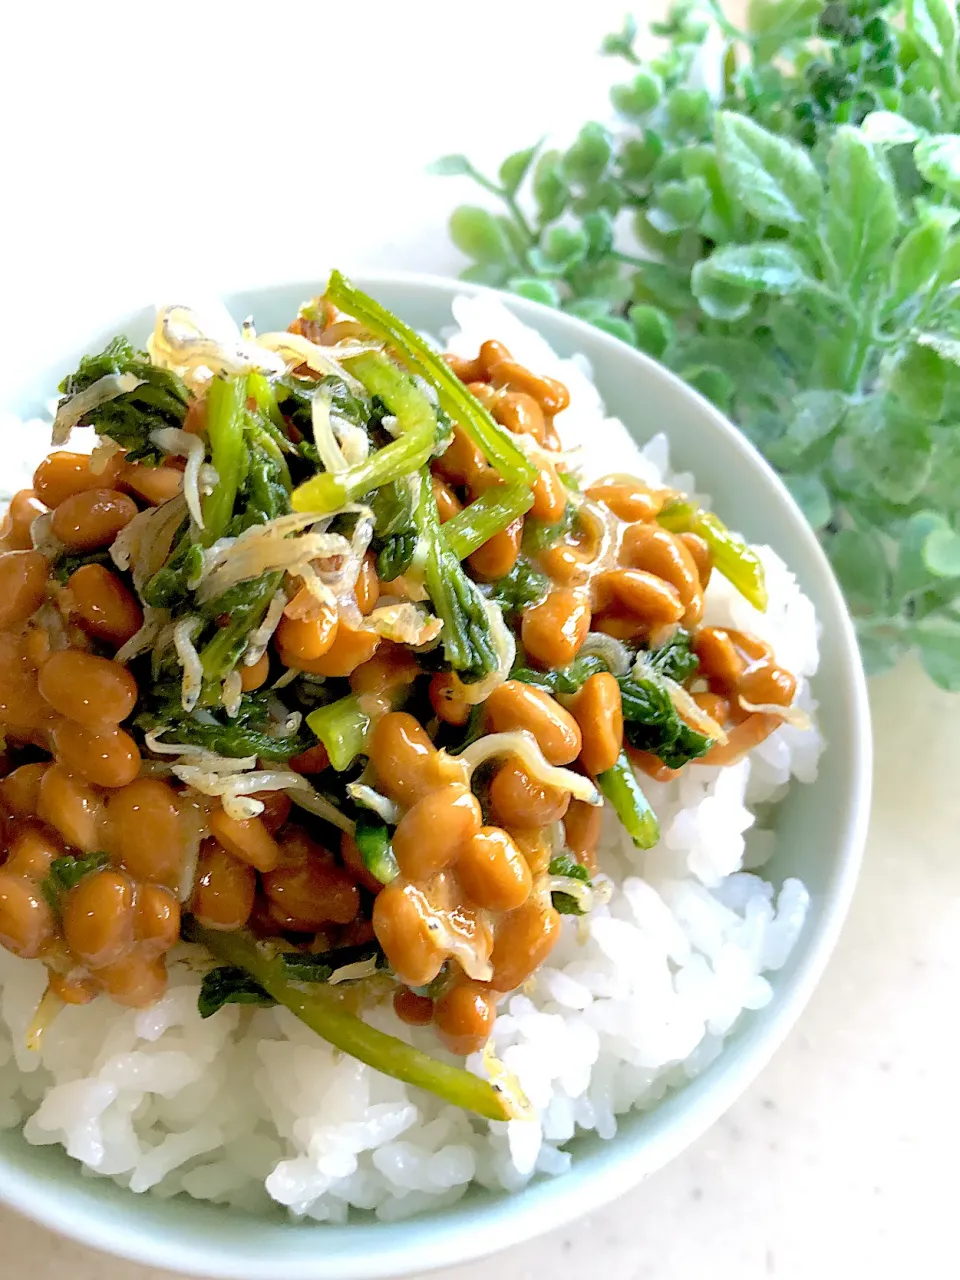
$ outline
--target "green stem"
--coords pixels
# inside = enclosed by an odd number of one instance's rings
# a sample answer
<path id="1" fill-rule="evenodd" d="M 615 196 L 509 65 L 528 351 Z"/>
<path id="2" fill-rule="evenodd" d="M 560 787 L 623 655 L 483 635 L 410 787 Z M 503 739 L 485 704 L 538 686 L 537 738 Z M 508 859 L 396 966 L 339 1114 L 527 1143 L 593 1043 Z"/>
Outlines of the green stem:
<path id="1" fill-rule="evenodd" d="M 374 352 L 354 357 L 343 362 L 372 395 L 379 395 L 398 420 L 399 437 L 373 453 L 363 462 L 337 473 L 326 472 L 314 476 L 295 490 L 291 500 L 295 510 L 329 513 L 361 498 L 370 491 L 419 470 L 427 463 L 436 442 L 437 419 L 433 406 L 420 388 L 382 353 Z"/>
<path id="2" fill-rule="evenodd" d="M 621 251 L 611 250 L 607 256 L 622 263 L 640 268 L 646 267 L 650 265 L 651 259 L 644 259 Z"/>
<path id="3" fill-rule="evenodd" d="M 387 825 L 378 817 L 366 810 L 361 809 L 357 818 L 354 834 L 354 839 L 365 867 L 381 884 L 388 884 L 399 875 L 399 868 L 390 843 L 390 835 Z"/>
<path id="4" fill-rule="evenodd" d="M 537 242 L 537 238 L 516 200 L 515 196 L 510 194 L 504 190 L 500 190 L 500 194 L 522 234 L 531 246 Z"/>
<path id="5" fill-rule="evenodd" d="M 492 195 L 503 198 L 505 197 L 505 193 L 499 184 L 488 178 L 477 170 L 471 165 L 468 170 L 468 175 L 480 186 Z"/>
<path id="6" fill-rule="evenodd" d="M 704 0 L 705 6 L 715 21 L 722 34 L 729 39 L 749 44 L 753 44 L 754 38 L 749 32 L 740 30 L 727 18 L 717 0 Z"/>
<path id="7" fill-rule="evenodd" d="M 213 492 L 205 497 L 203 504 L 204 527 L 201 540 L 208 547 L 223 535 L 232 516 L 237 490 L 241 481 L 246 460 L 243 425 L 243 414 L 246 392 L 246 380 L 239 378 L 227 379 L 218 377 L 213 380 L 207 395 L 207 425 L 212 463 L 217 472 L 218 482 Z"/>
<path id="8" fill-rule="evenodd" d="M 619 758 L 612 768 L 598 775 L 596 781 L 601 792 L 610 802 L 622 824 L 636 847 L 643 849 L 653 848 L 660 836 L 659 821 L 638 783 L 632 766 L 625 752 L 621 751 Z"/>
<path id="9" fill-rule="evenodd" d="M 704 539 L 711 551 L 715 568 L 756 608 L 762 612 L 766 610 L 768 599 L 762 563 L 752 549 L 729 531 L 713 513 L 703 511 L 685 499 L 679 499 L 666 504 L 658 518 L 659 523 L 673 532 L 692 532 Z"/>
<path id="10" fill-rule="evenodd" d="M 461 561 L 472 554 L 491 538 L 529 510 L 533 502 L 533 493 L 527 485 L 511 485 L 488 490 L 443 525 L 443 534 L 450 549 Z"/>
<path id="11" fill-rule="evenodd" d="M 442 638 L 446 660 L 455 670 L 479 679 L 496 669 L 498 662 L 484 601 L 475 584 L 466 575 L 457 557 L 450 549 L 440 523 L 432 487 L 427 476 L 421 476 L 415 518 L 420 541 L 425 550 L 423 565 L 423 583 L 436 613 L 443 623 Z"/>
<path id="12" fill-rule="evenodd" d="M 321 984 L 293 984 L 285 974 L 282 962 L 245 931 L 216 931 L 202 927 L 193 920 L 186 929 L 186 936 L 203 945 L 221 962 L 245 969 L 273 999 L 284 1006 L 327 1043 L 386 1075 L 424 1089 L 447 1102 L 492 1120 L 512 1119 L 517 1113 L 506 1092 L 462 1069 L 439 1062 L 393 1036 L 377 1030 L 346 1010 L 336 994 Z"/>
<path id="13" fill-rule="evenodd" d="M 326 749 L 331 765 L 339 772 L 346 770 L 360 754 L 365 752 L 371 724 L 370 716 L 366 714 L 355 696 L 349 695 L 337 701 L 316 709 L 307 716 L 307 724 Z"/>
<path id="14" fill-rule="evenodd" d="M 387 342 L 410 371 L 423 377 L 436 389 L 441 407 L 460 427 L 506 481 L 532 483 L 536 476 L 536 469 L 513 441 L 509 432 L 500 426 L 460 381 L 445 362 L 409 327 L 369 296 L 354 286 L 338 271 L 333 271 L 327 287 L 326 297 L 335 305 L 356 319 L 374 334 Z"/>
<path id="15" fill-rule="evenodd" d="M 249 634 L 259 626 L 282 579 L 282 573 L 271 572 L 250 583 L 250 597 L 244 604 L 234 609 L 227 624 L 221 627 L 200 653 L 205 682 L 209 682 L 201 701 L 201 705 L 219 701 L 220 693 L 219 683 L 233 669 L 247 647 Z"/>

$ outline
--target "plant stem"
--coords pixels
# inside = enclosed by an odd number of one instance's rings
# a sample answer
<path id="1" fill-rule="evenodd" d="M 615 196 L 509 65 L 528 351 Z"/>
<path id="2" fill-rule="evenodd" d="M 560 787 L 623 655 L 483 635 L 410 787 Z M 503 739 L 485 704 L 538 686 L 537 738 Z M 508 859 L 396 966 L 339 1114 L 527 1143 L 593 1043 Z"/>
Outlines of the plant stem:
<path id="1" fill-rule="evenodd" d="M 651 260 L 637 257 L 617 250 L 612 250 L 609 255 L 613 259 L 625 264 L 641 268 L 649 265 Z"/>
<path id="2" fill-rule="evenodd" d="M 518 227 L 530 246 L 536 245 L 537 237 L 527 220 L 514 196 L 502 189 L 498 189 L 500 195 L 513 217 Z"/>
<path id="3" fill-rule="evenodd" d="M 226 932 L 207 929 L 191 921 L 187 936 L 205 946 L 218 960 L 245 969 L 273 999 L 288 1009 L 327 1043 L 391 1077 L 426 1090 L 452 1104 L 493 1120 L 509 1120 L 517 1114 L 512 1098 L 492 1084 L 460 1068 L 438 1062 L 395 1037 L 379 1031 L 348 1011 L 336 996 L 319 984 L 293 984 L 283 971 L 283 965 L 243 930 Z"/>

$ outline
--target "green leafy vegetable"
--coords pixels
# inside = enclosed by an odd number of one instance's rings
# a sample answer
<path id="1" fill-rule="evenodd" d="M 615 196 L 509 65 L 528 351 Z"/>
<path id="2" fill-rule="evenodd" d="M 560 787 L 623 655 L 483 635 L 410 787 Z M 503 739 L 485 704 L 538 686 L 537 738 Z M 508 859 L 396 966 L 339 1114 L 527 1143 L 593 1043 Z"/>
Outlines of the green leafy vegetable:
<path id="1" fill-rule="evenodd" d="M 624 730 L 625 738 L 632 746 L 656 756 L 669 768 L 676 769 L 705 754 L 714 741 L 685 724 L 675 709 L 667 689 L 656 678 L 642 679 L 628 676 L 619 678 L 625 726 Z"/>
<path id="2" fill-rule="evenodd" d="M 518 484 L 489 489 L 444 524 L 444 536 L 451 551 L 462 561 L 481 547 L 492 537 L 528 511 L 533 503 L 533 494 L 528 485 Z"/>
<path id="3" fill-rule="evenodd" d="M 279 413 L 289 418 L 301 433 L 309 438 L 313 433 L 311 405 L 314 397 L 318 392 L 328 397 L 331 412 L 353 425 L 366 429 L 373 415 L 371 403 L 354 392 L 343 379 L 331 374 L 318 378 L 302 378 L 295 374 L 289 373 L 276 379 L 273 388 Z"/>
<path id="4" fill-rule="evenodd" d="M 78 569 L 88 564 L 98 564 L 107 567 L 115 573 L 115 568 L 108 551 L 97 551 L 89 553 L 64 554 L 56 560 L 53 567 L 56 578 L 61 584 L 65 584 L 73 573 Z"/>
<path id="5" fill-rule="evenodd" d="M 621 752 L 617 762 L 611 769 L 598 775 L 597 784 L 603 795 L 609 800 L 622 824 L 636 847 L 643 849 L 652 848 L 658 841 L 660 832 L 657 818 L 638 783 L 626 752 Z"/>
<path id="6" fill-rule="evenodd" d="M 286 975 L 292 980 L 302 982 L 328 983 L 335 974 L 349 966 L 374 961 L 377 969 L 387 967 L 384 954 L 376 942 L 333 949 L 318 953 L 292 952 L 283 952 L 280 956 Z"/>
<path id="7" fill-rule="evenodd" d="M 137 717 L 136 726 L 143 730 L 163 730 L 165 740 L 191 744 L 223 756 L 237 758 L 254 755 L 266 761 L 283 762 L 305 750 L 310 737 L 301 730 L 290 733 L 271 719 L 270 695 L 259 692 L 242 695 L 236 717 L 228 717 L 221 707 L 206 707 L 187 714 L 180 705 L 178 684 L 159 681 L 143 696 L 146 706 Z"/>
<path id="8" fill-rule="evenodd" d="M 754 551 L 740 539 L 731 534 L 713 513 L 703 511 L 686 501 L 679 498 L 667 504 L 658 515 L 658 521 L 673 532 L 692 532 L 698 534 L 709 546 L 716 569 L 731 581 L 746 599 L 759 610 L 766 610 L 767 594 L 762 563 Z"/>
<path id="9" fill-rule="evenodd" d="M 419 484 L 420 491 L 415 510 L 415 518 L 421 544 L 424 550 L 423 580 L 435 612 L 443 623 L 442 638 L 444 654 L 451 666 L 469 680 L 478 680 L 497 669 L 498 661 L 484 599 L 477 586 L 465 573 L 457 556 L 447 544 L 429 479 L 421 476 Z"/>
<path id="10" fill-rule="evenodd" d="M 361 810 L 357 816 L 354 838 L 366 868 L 373 876 L 383 884 L 387 884 L 400 873 L 390 843 L 390 835 L 387 825 L 374 814 Z"/>
<path id="11" fill-rule="evenodd" d="M 365 753 L 371 725 L 370 716 L 365 712 L 356 696 L 349 695 L 337 701 L 318 708 L 310 713 L 306 719 L 308 726 L 325 748 L 333 768 L 341 772 L 347 769 L 358 756 Z"/>
<path id="12" fill-rule="evenodd" d="M 242 931 L 225 932 L 207 929 L 191 919 L 185 931 L 190 940 L 203 944 L 224 965 L 247 972 L 255 987 L 245 990 L 256 999 L 260 991 L 284 1006 L 328 1043 L 341 1051 L 394 1078 L 425 1089 L 447 1102 L 491 1119 L 504 1120 L 516 1116 L 518 1103 L 496 1086 L 463 1070 L 437 1061 L 397 1039 L 370 1026 L 345 1008 L 332 989 L 320 982 L 307 987 L 291 980 L 283 957 L 272 955 L 249 934 Z"/>
<path id="13" fill-rule="evenodd" d="M 86 390 L 103 377 L 126 374 L 141 380 L 140 386 L 87 412 L 80 420 L 80 425 L 94 427 L 99 434 L 110 438 L 127 450 L 128 461 L 143 460 L 158 462 L 166 455 L 149 439 L 151 431 L 168 427 L 182 427 L 189 403 L 189 394 L 180 377 L 151 363 L 147 353 L 135 349 L 124 336 L 114 337 L 101 354 L 83 357 L 76 372 L 64 379 L 59 388 L 65 398 Z"/>
<path id="14" fill-rule="evenodd" d="M 329 983 L 332 977 L 347 966 L 373 960 L 378 968 L 384 967 L 385 959 L 378 945 L 374 943 L 329 950 L 321 953 L 291 952 L 279 952 L 273 959 L 290 983 Z M 202 980 L 197 1007 L 201 1018 L 206 1019 L 228 1004 L 272 1006 L 278 1003 L 251 974 L 246 968 L 233 964 L 225 964 L 208 971 Z"/>
<path id="15" fill-rule="evenodd" d="M 691 634 L 680 627 L 670 639 L 658 648 L 647 651 L 644 655 L 646 667 L 660 676 L 671 679 L 678 683 L 683 683 L 694 675 L 699 667 L 699 660 L 691 648 L 692 640 Z"/>
<path id="16" fill-rule="evenodd" d="M 41 884 L 41 888 L 52 910 L 59 913 L 62 896 L 76 886 L 88 874 L 109 865 L 109 855 L 104 852 L 96 852 L 82 857 L 71 855 L 62 856 L 53 860 L 46 876 Z"/>
<path id="17" fill-rule="evenodd" d="M 841 574 L 869 668 L 876 671 L 915 649 L 938 684 L 951 688 L 955 677 L 941 656 L 949 647 L 960 599 L 952 537 L 960 535 L 960 316 L 955 283 L 960 274 L 960 24 L 954 0 L 750 0 L 743 31 L 725 14 L 721 0 L 677 0 L 665 21 L 651 25 L 660 44 L 640 40 L 634 19 L 602 45 L 628 72 L 610 95 L 622 123 L 615 131 L 588 121 L 564 149 L 527 148 L 491 179 L 460 156 L 440 169 L 473 177 L 490 205 L 455 217 L 467 256 L 482 242 L 482 258 L 465 274 L 562 308 L 662 360 L 731 415 L 783 476 Z M 760 569 L 709 513 L 665 514 L 669 527 L 694 529 L 710 541 L 718 567 L 760 608 L 764 594 Z M 898 564 L 905 553 L 923 567 L 923 582 L 901 592 Z M 926 512 L 939 517 L 928 549 L 914 547 Z M 621 231 L 631 227 L 640 246 L 629 250 Z"/>
<path id="18" fill-rule="evenodd" d="M 699 663 L 690 646 L 690 634 L 681 629 L 668 642 L 654 650 L 647 651 L 631 672 L 618 678 L 623 708 L 625 738 L 632 746 L 656 756 L 669 768 L 677 768 L 707 752 L 714 740 L 687 725 L 676 710 L 666 681 L 681 683 L 696 673 Z"/>
<path id="19" fill-rule="evenodd" d="M 525 552 L 530 555 L 536 555 L 554 545 L 576 528 L 578 519 L 577 509 L 574 503 L 568 501 L 563 515 L 558 522 L 549 523 L 534 517 L 527 518 L 524 525 L 522 546 Z"/>
<path id="20" fill-rule="evenodd" d="M 560 854 L 552 859 L 548 868 L 550 876 L 576 880 L 590 887 L 591 881 L 587 868 L 578 862 L 570 854 Z M 585 914 L 577 898 L 561 890 L 554 890 L 551 895 L 553 907 L 561 914 L 581 915 Z"/>
<path id="21" fill-rule="evenodd" d="M 515 614 L 543 600 L 549 591 L 549 579 L 535 568 L 524 556 L 520 556 L 508 574 L 492 583 L 480 588 L 487 599 L 501 606 L 506 612 Z"/>
<path id="22" fill-rule="evenodd" d="M 354 286 L 339 271 L 333 271 L 328 284 L 326 297 L 386 342 L 411 372 L 420 375 L 436 389 L 441 407 L 450 418 L 455 420 L 507 483 L 531 483 L 536 477 L 535 468 L 513 442 L 508 431 L 500 426 L 458 379 L 442 359 L 411 329 L 370 297 Z M 360 378 L 355 362 L 348 366 Z"/>
<path id="23" fill-rule="evenodd" d="M 197 1005 L 198 1012 L 203 1019 L 209 1018 L 227 1004 L 271 1006 L 277 1003 L 256 981 L 247 970 L 235 965 L 221 965 L 207 972 L 202 979 Z"/>
<path id="24" fill-rule="evenodd" d="M 337 473 L 325 472 L 315 475 L 297 488 L 292 495 L 293 509 L 301 511 L 332 512 L 350 502 L 357 501 L 372 490 L 416 472 L 427 463 L 437 442 L 439 427 L 436 413 L 426 394 L 388 358 L 379 352 L 369 352 L 343 361 L 345 365 L 364 384 L 368 391 L 380 397 L 398 419 L 398 438 L 371 453 L 366 460 Z"/>
<path id="25" fill-rule="evenodd" d="M 544 671 L 540 671 L 518 666 L 511 671 L 511 678 L 541 689 L 554 695 L 558 694 L 569 695 L 577 693 L 590 676 L 609 670 L 605 661 L 598 655 L 585 655 L 577 658 L 566 667 Z"/>
<path id="26" fill-rule="evenodd" d="M 246 394 L 246 379 L 238 378 L 214 378 L 207 395 L 207 426 L 212 463 L 217 472 L 217 485 L 205 499 L 203 505 L 204 528 L 202 541 L 209 546 L 224 534 L 233 512 L 234 504 L 247 460 L 244 438 L 243 412 Z"/>

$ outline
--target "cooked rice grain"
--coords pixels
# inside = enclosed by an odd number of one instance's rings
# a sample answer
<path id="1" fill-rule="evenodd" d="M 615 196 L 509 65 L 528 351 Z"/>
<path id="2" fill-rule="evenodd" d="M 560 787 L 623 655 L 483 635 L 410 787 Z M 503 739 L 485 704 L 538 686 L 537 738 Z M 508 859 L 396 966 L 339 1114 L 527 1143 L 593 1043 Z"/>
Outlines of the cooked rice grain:
<path id="1" fill-rule="evenodd" d="M 578 1130 L 613 1138 L 619 1114 L 647 1109 L 713 1062 L 743 1011 L 762 1008 L 772 997 L 770 976 L 784 964 L 803 926 L 809 897 L 799 881 L 788 878 L 777 892 L 756 873 L 773 851 L 774 832 L 755 825 L 755 807 L 780 798 L 791 780 L 813 781 L 823 743 L 817 731 L 784 726 L 736 766 L 723 770 L 693 766 L 671 784 L 642 780 L 664 833 L 656 849 L 638 854 L 610 814 L 606 814 L 601 865 L 616 887 L 585 923 L 567 919 L 560 944 L 529 990 L 504 1000 L 492 1034 L 497 1055 L 518 1078 L 538 1113 L 535 1121 L 488 1125 L 335 1052 L 285 1010 L 225 1008 L 206 1022 L 197 1015 L 197 952 L 182 946 L 167 994 L 151 1009 L 127 1012 L 105 1000 L 65 1009 L 46 1033 L 40 1053 L 27 1051 L 24 1035 L 45 984 L 44 966 L 0 951 L 0 1126 L 21 1127 L 31 1144 L 60 1144 L 87 1169 L 138 1191 L 189 1195 L 258 1212 L 276 1201 L 295 1214 L 341 1223 L 353 1207 L 391 1221 L 454 1202 L 473 1180 L 489 1188 L 515 1190 L 536 1175 L 561 1175 L 573 1159 L 565 1146 Z M 607 418 L 584 359 L 560 360 L 542 339 L 490 298 L 457 300 L 451 349 L 470 356 L 490 334 L 498 334 L 520 361 L 569 385 L 572 403 L 558 421 L 565 448 L 577 448 L 588 477 L 620 471 L 694 491 L 693 476 L 670 474 L 666 437 L 656 436 L 640 454 L 620 422 Z M 715 573 L 707 595 L 707 620 L 753 631 L 771 643 L 779 661 L 799 675 L 799 706 L 816 713 L 808 682 L 817 667 L 817 625 L 812 606 L 776 553 L 761 547 L 771 598 L 768 613 L 759 615 Z M 440 1054 L 432 1032 L 400 1025 L 388 1004 L 370 1015 L 375 1025 Z"/>

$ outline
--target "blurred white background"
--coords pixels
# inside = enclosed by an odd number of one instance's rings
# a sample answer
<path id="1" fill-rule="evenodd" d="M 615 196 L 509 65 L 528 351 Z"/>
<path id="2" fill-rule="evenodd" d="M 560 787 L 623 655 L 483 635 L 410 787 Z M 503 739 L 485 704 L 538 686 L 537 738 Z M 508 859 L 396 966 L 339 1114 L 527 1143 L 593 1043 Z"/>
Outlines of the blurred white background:
<path id="1" fill-rule="evenodd" d="M 6 7 L 0 105 L 4 174 L 0 282 L 0 349 L 7 372 L 25 372 L 124 310 L 179 293 L 322 275 L 327 266 L 389 265 L 450 274 L 462 264 L 444 232 L 452 205 L 476 197 L 469 181 L 426 177 L 423 166 L 440 153 L 465 150 L 482 169 L 546 133 L 568 138 L 587 118 L 604 118 L 617 65 L 594 55 L 603 33 L 619 26 L 626 0 L 489 0 L 481 6 L 454 0 L 253 3 L 174 0 L 164 5 L 89 2 Z M 440 1280 L 526 1280 L 603 1275 L 609 1280 L 766 1280 L 886 1280 L 906 1272 L 956 1275 L 953 1229 L 956 1145 L 960 1130 L 957 1095 L 960 890 L 957 700 L 937 693 L 910 667 L 873 685 L 878 748 L 877 796 L 866 868 L 848 928 L 819 992 L 787 1044 L 745 1098 L 685 1156 L 605 1211 L 494 1260 L 445 1271 Z M 93 1255 L 0 1210 L 0 1278 L 28 1272 L 34 1280 L 148 1280 L 161 1274 Z M 662 10 L 661 0 L 636 0 L 641 20 Z"/>

